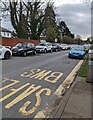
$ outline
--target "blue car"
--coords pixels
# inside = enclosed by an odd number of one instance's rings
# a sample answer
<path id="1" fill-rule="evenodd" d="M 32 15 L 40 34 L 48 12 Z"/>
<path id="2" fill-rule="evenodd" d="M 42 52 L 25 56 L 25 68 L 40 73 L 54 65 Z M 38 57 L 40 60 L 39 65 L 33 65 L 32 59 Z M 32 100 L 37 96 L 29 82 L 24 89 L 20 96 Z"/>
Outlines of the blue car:
<path id="1" fill-rule="evenodd" d="M 70 51 L 68 56 L 69 58 L 73 58 L 84 59 L 84 58 L 86 54 L 86 52 L 84 46 L 80 46 L 79 45 L 72 47 Z"/>

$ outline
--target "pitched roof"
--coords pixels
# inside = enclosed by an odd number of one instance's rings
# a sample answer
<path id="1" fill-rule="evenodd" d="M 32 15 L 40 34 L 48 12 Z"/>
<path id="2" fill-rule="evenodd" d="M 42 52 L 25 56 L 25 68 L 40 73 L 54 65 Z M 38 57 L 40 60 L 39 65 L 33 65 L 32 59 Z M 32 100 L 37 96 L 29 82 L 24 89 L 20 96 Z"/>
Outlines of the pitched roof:
<path id="1" fill-rule="evenodd" d="M 5 32 L 10 32 L 11 34 L 11 31 L 5 28 L 1 27 L 0 30 L 0 31 Z"/>

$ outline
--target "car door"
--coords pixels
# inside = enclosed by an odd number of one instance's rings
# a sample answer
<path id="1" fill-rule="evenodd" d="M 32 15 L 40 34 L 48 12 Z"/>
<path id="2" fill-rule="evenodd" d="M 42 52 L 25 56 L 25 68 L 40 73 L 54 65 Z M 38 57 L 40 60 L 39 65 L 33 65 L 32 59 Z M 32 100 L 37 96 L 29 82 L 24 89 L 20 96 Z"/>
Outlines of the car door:
<path id="1" fill-rule="evenodd" d="M 27 46 L 27 53 L 32 53 L 33 51 L 31 43 L 28 43 Z"/>
<path id="2" fill-rule="evenodd" d="M 31 43 L 30 42 L 31 47 L 31 51 L 34 52 L 35 50 L 35 45 Z"/>

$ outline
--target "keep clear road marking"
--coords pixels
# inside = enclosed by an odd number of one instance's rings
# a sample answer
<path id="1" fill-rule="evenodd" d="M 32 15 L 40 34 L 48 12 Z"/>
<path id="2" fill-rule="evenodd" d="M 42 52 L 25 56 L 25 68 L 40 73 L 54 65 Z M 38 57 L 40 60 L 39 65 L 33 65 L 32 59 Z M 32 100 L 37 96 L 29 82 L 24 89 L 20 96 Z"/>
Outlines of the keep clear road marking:
<path id="1" fill-rule="evenodd" d="M 61 96 L 62 94 L 63 91 L 64 93 L 64 90 L 68 89 L 73 82 L 75 77 L 81 66 L 82 65 L 84 60 L 80 60 L 79 62 L 74 68 L 71 72 L 66 78 L 62 84 L 57 88 L 54 94 L 58 96 Z M 34 119 L 37 118 L 46 118 L 47 112 L 44 110 L 40 111 L 39 111 L 34 118 Z"/>

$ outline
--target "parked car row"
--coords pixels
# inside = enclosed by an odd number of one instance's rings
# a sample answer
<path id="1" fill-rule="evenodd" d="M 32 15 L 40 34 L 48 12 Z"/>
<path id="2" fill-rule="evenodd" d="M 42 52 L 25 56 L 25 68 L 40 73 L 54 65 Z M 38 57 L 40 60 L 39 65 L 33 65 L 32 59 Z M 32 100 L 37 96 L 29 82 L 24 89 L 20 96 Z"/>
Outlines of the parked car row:
<path id="1" fill-rule="evenodd" d="M 12 47 L 12 48 L 9 46 L 5 46 L 7 47 L 0 45 L 0 59 L 8 59 L 13 55 L 14 56 L 15 55 L 19 55 L 26 56 L 30 54 L 36 55 L 36 53 L 41 53 L 54 52 L 55 50 L 55 52 L 63 50 L 63 46 L 61 44 L 57 43 L 43 42 L 45 43 L 42 42 L 35 46 L 33 43 L 29 43 L 25 42 L 26 43 L 19 43 Z"/>
<path id="2" fill-rule="evenodd" d="M 35 46 L 33 43 L 29 43 L 25 42 L 26 43 L 19 43 L 13 47 L 12 48 L 8 46 L 5 47 L 5 46 L 0 45 L 0 59 L 7 59 L 11 58 L 12 55 L 19 55 L 26 56 L 30 54 L 36 55 L 38 53 L 44 53 L 46 54 L 47 52 L 51 52 L 51 53 L 55 51 L 56 52 L 58 51 L 71 49 L 69 52 L 69 53 L 68 57 L 71 58 L 81 58 L 81 59 L 85 57 L 86 54 L 90 48 L 90 45 L 70 45 L 64 44 L 54 43 L 46 42 L 42 42 Z"/>

